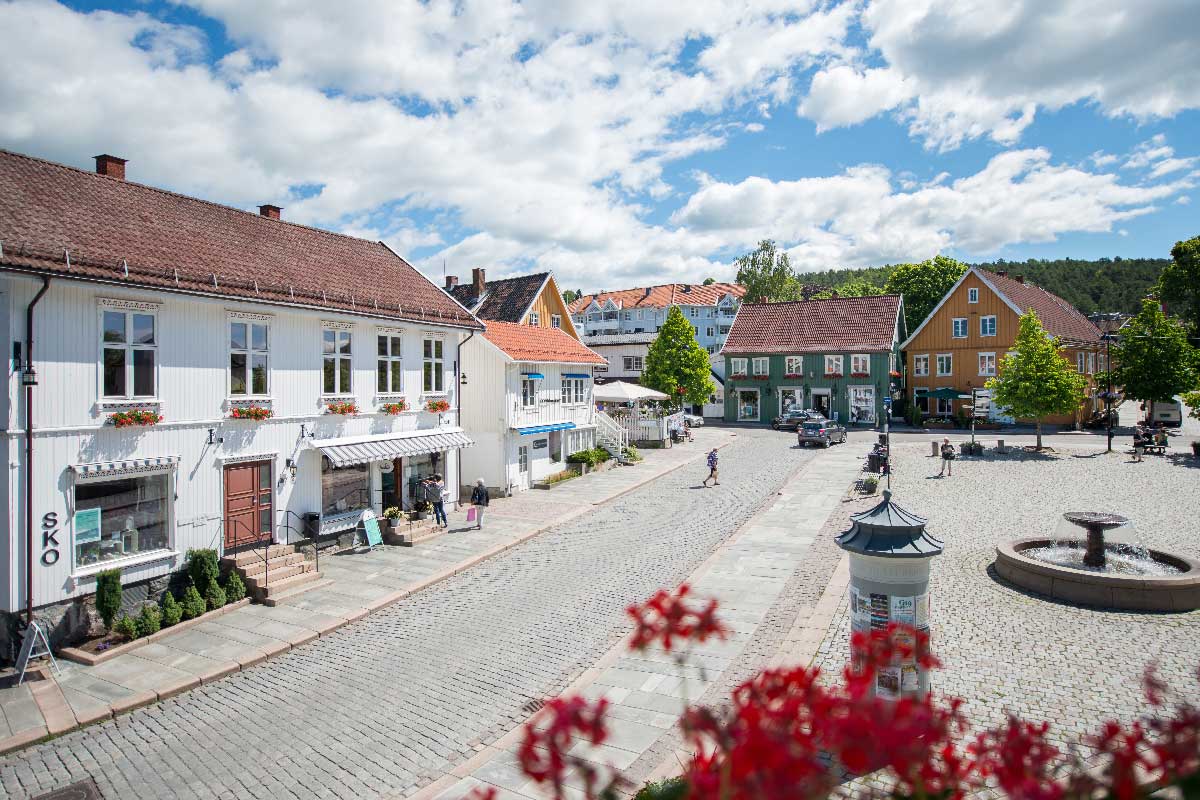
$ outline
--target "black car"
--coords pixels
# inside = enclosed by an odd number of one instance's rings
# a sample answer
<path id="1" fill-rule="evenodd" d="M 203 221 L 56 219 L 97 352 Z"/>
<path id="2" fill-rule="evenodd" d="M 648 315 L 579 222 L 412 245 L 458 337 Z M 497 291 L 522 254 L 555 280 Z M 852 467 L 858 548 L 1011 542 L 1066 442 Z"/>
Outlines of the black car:
<path id="1" fill-rule="evenodd" d="M 847 439 L 847 429 L 835 422 L 823 419 L 819 421 L 805 421 L 798 430 L 798 442 L 802 447 L 811 444 L 819 444 L 826 448 L 835 442 L 844 443 Z"/>
<path id="2" fill-rule="evenodd" d="M 824 419 L 820 412 L 813 410 L 806 410 L 794 409 L 788 411 L 781 415 L 774 418 L 771 424 L 772 428 L 776 430 L 787 430 L 794 431 L 798 429 L 803 423 L 813 421 L 820 421 Z"/>

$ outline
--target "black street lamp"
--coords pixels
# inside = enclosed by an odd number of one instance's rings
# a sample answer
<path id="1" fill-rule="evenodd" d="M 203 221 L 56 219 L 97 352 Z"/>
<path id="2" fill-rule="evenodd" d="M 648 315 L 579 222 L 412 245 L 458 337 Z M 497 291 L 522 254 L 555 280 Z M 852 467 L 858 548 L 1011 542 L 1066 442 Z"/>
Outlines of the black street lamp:
<path id="1" fill-rule="evenodd" d="M 1112 401 L 1113 397 L 1112 382 L 1112 369 L 1110 349 L 1111 341 L 1117 338 L 1112 332 L 1102 334 L 1101 338 L 1105 341 L 1106 348 L 1105 369 L 1107 388 L 1104 396 L 1106 415 L 1107 437 L 1107 452 L 1112 453 L 1113 430 L 1112 417 Z"/>

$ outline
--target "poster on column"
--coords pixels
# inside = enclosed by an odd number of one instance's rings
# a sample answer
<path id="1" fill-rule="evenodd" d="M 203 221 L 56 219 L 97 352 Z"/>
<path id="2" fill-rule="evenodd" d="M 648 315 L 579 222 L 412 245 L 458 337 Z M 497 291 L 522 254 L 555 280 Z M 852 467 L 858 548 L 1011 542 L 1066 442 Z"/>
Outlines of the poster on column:
<path id="1" fill-rule="evenodd" d="M 901 683 L 901 666 L 886 666 L 879 668 L 876 677 L 876 695 L 881 698 L 890 699 L 897 699 L 900 693 Z"/>
<path id="2" fill-rule="evenodd" d="M 929 624 L 929 595 L 925 593 L 916 596 L 915 600 L 914 617 L 913 623 L 916 628 L 927 628 Z"/>
<path id="3" fill-rule="evenodd" d="M 889 596 L 885 594 L 870 593 L 870 607 L 871 627 L 873 630 L 886 631 L 889 621 Z"/>
<path id="4" fill-rule="evenodd" d="M 851 586 L 850 591 L 849 607 L 851 618 L 851 627 L 853 631 L 865 633 L 869 632 L 871 627 L 871 611 L 869 597 L 859 593 L 856 587 Z"/>
<path id="5" fill-rule="evenodd" d="M 890 617 L 891 621 L 911 626 L 915 625 L 915 602 L 913 597 L 909 596 L 890 596 Z"/>

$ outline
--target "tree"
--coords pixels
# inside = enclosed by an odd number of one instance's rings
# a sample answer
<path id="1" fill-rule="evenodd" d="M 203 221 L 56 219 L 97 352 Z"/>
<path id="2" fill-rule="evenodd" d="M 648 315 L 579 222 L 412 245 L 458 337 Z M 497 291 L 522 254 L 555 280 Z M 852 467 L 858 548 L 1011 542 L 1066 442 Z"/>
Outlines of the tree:
<path id="1" fill-rule="evenodd" d="M 707 286 L 712 285 L 716 283 L 715 279 L 711 277 L 707 277 L 703 282 L 702 285 Z"/>
<path id="2" fill-rule="evenodd" d="M 947 257 L 939 255 L 931 259 L 915 264 L 902 264 L 895 267 L 889 276 L 884 288 L 884 293 L 903 295 L 906 329 L 913 332 L 941 300 L 967 269 L 967 265 Z"/>
<path id="3" fill-rule="evenodd" d="M 825 299 L 835 297 L 863 297 L 876 296 L 884 294 L 883 288 L 864 280 L 851 279 L 836 287 L 829 288 L 812 295 L 810 299 Z"/>
<path id="4" fill-rule="evenodd" d="M 1188 344 L 1183 326 L 1167 317 L 1156 302 L 1150 299 L 1143 301 L 1142 310 L 1121 330 L 1119 343 L 1112 348 L 1114 382 L 1123 386 L 1126 396 L 1145 401 L 1168 401 L 1177 394 L 1196 388 L 1196 350 Z"/>
<path id="5" fill-rule="evenodd" d="M 568 290 L 563 293 L 564 303 L 568 305 L 582 296 L 582 292 L 579 290 Z"/>
<path id="6" fill-rule="evenodd" d="M 692 325 L 686 320 L 678 306 L 672 306 L 664 323 L 656 338 L 650 346 L 646 359 L 643 380 L 644 385 L 667 394 L 675 405 L 684 402 L 695 404 L 705 404 L 716 389 L 712 380 L 709 355 L 697 342 Z"/>
<path id="7" fill-rule="evenodd" d="M 790 265 L 790 261 L 786 252 L 777 249 L 774 242 L 770 240 L 762 240 L 754 252 L 744 255 L 735 262 L 738 268 L 736 283 L 746 287 L 746 302 L 780 301 L 801 299 L 801 285 Z"/>
<path id="8" fill-rule="evenodd" d="M 1086 379 L 1075 371 L 1063 357 L 1060 341 L 1046 332 L 1035 312 L 1031 310 L 1020 318 L 1018 333 L 1013 348 L 1000 362 L 998 376 L 989 380 L 985 386 L 993 392 L 992 401 L 1018 419 L 1035 419 L 1037 436 L 1036 449 L 1042 450 L 1042 418 L 1054 414 L 1072 413 L 1079 408 L 1086 386 Z"/>
<path id="9" fill-rule="evenodd" d="M 1159 275 L 1157 294 L 1169 312 L 1178 316 L 1186 323 L 1188 336 L 1195 342 L 1200 342 L 1200 235 L 1186 241 L 1177 242 L 1171 251 L 1172 260 Z"/>

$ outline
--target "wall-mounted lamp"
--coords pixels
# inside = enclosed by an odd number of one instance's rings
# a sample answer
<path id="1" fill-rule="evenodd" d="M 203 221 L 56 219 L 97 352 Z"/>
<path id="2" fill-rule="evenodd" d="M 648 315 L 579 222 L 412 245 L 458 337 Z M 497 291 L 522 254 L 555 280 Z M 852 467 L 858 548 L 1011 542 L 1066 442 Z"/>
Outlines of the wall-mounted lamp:
<path id="1" fill-rule="evenodd" d="M 460 374 L 460 386 L 468 386 L 468 380 L 467 376 L 465 372 Z"/>
<path id="2" fill-rule="evenodd" d="M 35 370 L 32 364 L 27 364 L 21 374 L 21 385 L 27 387 L 36 386 L 38 383 Z"/>
<path id="3" fill-rule="evenodd" d="M 314 438 L 314 433 L 307 430 L 307 425 L 303 422 L 300 427 L 300 438 Z"/>
<path id="4" fill-rule="evenodd" d="M 208 439 L 207 441 L 208 445 L 213 445 L 219 443 L 223 443 L 223 437 L 216 437 L 216 432 L 214 428 L 207 429 Z"/>
<path id="5" fill-rule="evenodd" d="M 297 473 L 297 465 L 295 460 L 291 458 L 287 458 L 285 461 L 285 468 L 288 475 L 294 480 Z"/>

